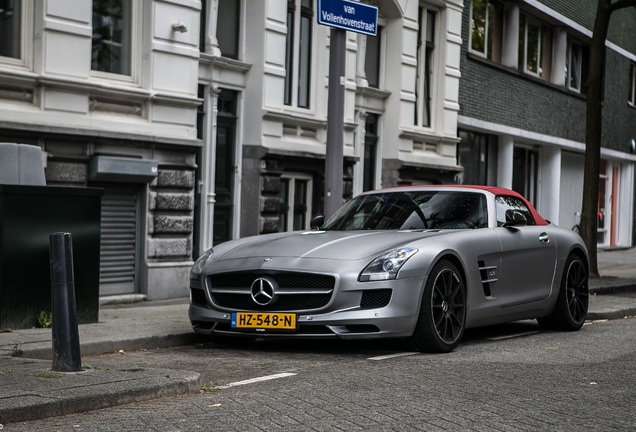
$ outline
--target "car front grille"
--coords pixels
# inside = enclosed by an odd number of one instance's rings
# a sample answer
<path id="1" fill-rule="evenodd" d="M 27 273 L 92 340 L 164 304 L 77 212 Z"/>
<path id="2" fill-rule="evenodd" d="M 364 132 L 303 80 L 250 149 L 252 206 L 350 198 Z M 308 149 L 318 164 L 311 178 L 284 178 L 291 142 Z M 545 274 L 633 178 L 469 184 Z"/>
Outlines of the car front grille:
<path id="1" fill-rule="evenodd" d="M 208 276 L 208 287 L 213 303 L 219 307 L 224 308 L 251 311 L 274 311 L 313 310 L 325 307 L 331 299 L 335 285 L 335 276 L 302 273 L 272 272 L 268 273 L 258 272 L 232 272 L 234 273 L 217 274 Z M 252 297 L 252 286 L 258 278 L 264 277 L 276 283 L 276 292 L 273 300 L 267 304 L 261 305 L 255 302 Z"/>

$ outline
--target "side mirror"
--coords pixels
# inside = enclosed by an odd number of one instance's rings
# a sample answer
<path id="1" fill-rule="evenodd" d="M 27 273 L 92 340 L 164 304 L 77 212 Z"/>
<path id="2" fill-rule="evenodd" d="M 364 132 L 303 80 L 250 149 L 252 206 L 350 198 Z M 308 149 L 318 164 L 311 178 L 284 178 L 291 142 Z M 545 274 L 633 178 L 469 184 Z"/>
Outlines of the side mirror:
<path id="1" fill-rule="evenodd" d="M 502 227 L 512 227 L 523 226 L 527 225 L 527 219 L 520 211 L 516 210 L 508 209 L 505 214 L 506 220 Z"/>
<path id="2" fill-rule="evenodd" d="M 310 226 L 313 230 L 314 228 L 319 229 L 323 226 L 325 222 L 325 218 L 324 214 L 317 214 L 312 217 L 312 218 L 310 222 Z"/>

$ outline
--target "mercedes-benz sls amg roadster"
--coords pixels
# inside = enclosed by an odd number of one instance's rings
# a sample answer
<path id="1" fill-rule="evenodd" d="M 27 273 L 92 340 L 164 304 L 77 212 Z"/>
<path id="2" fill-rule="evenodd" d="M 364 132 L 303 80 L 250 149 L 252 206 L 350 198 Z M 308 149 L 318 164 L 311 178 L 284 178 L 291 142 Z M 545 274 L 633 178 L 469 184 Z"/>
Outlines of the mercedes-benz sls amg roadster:
<path id="1" fill-rule="evenodd" d="M 465 329 L 525 319 L 536 319 L 543 328 L 571 331 L 580 329 L 587 317 L 589 268 L 586 248 L 578 234 L 548 222 L 519 194 L 506 189 L 481 186 L 415 186 L 392 188 L 364 193 L 351 200 L 327 221 L 319 216 L 312 220 L 313 230 L 261 235 L 225 242 L 205 252 L 191 269 L 189 317 L 195 332 L 229 340 L 264 338 L 401 338 L 408 349 L 430 352 L 450 352 L 460 343 Z"/>

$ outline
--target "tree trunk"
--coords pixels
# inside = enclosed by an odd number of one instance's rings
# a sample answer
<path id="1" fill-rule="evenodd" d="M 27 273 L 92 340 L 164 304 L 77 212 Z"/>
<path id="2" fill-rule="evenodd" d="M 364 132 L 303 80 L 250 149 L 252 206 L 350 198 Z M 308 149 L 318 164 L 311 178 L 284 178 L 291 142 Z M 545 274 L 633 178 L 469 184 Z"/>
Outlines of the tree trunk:
<path id="1" fill-rule="evenodd" d="M 589 253 L 590 265 L 590 276 L 599 277 L 597 257 L 597 234 L 600 155 L 602 133 L 603 75 L 605 59 L 605 45 L 611 14 L 611 0 L 598 0 L 598 5 L 592 41 L 590 48 L 589 69 L 589 74 L 587 86 L 586 127 L 586 143 L 584 170 L 583 198 L 581 215 L 580 232 Z"/>
<path id="2" fill-rule="evenodd" d="M 589 59 L 589 73 L 587 85 L 586 124 L 586 146 L 584 168 L 583 198 L 581 215 L 580 232 L 589 253 L 590 277 L 600 277 L 598 269 L 597 252 L 597 235 L 600 158 L 602 131 L 603 84 L 606 46 L 605 45 L 612 12 L 619 9 L 636 6 L 636 0 L 598 0 L 598 4 Z"/>

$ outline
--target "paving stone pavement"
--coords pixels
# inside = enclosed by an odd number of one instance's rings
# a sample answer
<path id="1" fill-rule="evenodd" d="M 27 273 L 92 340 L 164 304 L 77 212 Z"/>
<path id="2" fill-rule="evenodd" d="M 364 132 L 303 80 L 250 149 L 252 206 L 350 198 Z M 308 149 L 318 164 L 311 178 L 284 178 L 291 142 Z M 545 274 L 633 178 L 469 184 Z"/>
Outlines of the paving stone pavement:
<path id="1" fill-rule="evenodd" d="M 305 368 L 282 359 L 276 368 L 297 373 L 288 377 L 194 395 L 187 395 L 31 422 L 11 424 L 7 427 L 16 432 L 34 430 L 59 431 L 149 431 L 231 431 L 276 431 L 409 431 L 413 430 L 440 431 L 564 431 L 633 430 L 636 426 L 636 409 L 632 403 L 636 394 L 633 382 L 636 365 L 633 348 L 636 344 L 636 320 L 614 320 L 587 325 L 585 330 L 564 338 L 561 332 L 545 333 L 495 342 L 471 341 L 450 355 L 417 354 L 375 361 L 354 350 L 344 356 L 334 351 L 316 350 L 321 357 L 320 363 L 304 358 Z M 269 362 L 277 352 L 256 348 L 253 354 Z M 248 356 L 249 351 L 232 349 L 227 352 L 228 356 Z M 212 348 L 216 357 L 224 353 Z M 295 351 L 289 350 L 287 357 L 293 357 Z"/>
<path id="2" fill-rule="evenodd" d="M 31 420 L 164 397 L 199 392 L 202 384 L 198 372 L 146 369 L 99 370 L 87 368 L 79 372 L 61 373 L 51 371 L 51 331 L 47 329 L 0 330 L 0 424 L 8 424 L 20 421 Z M 189 345 L 202 339 L 191 331 L 187 316 L 187 298 L 173 301 L 103 307 L 100 311 L 99 323 L 79 325 L 82 355 L 89 355 L 124 350 Z M 602 278 L 590 281 L 591 292 L 589 320 L 613 319 L 636 315 L 636 295 L 630 292 L 636 288 L 636 253 L 634 249 L 599 252 L 599 262 Z M 306 405 L 329 412 L 335 409 L 327 400 L 339 396 L 336 391 L 325 400 L 317 399 Z M 379 404 L 375 409 L 356 420 L 359 427 L 367 427 L 368 416 L 388 416 Z M 283 389 L 279 389 L 283 396 L 267 393 L 262 400 L 277 400 L 284 405 L 295 399 Z M 232 414 L 225 409 L 232 404 L 232 391 L 223 395 L 219 415 L 231 418 Z M 364 392 L 373 390 L 359 383 L 346 383 Z M 314 418 L 311 414 L 296 421 L 301 424 L 312 423 Z M 409 394 L 408 383 L 399 383 L 405 386 L 405 395 Z M 431 428 L 442 427 L 431 422 Z M 326 425 L 316 425 L 318 431 Z M 196 409 L 208 411 L 207 406 Z M 125 416 L 126 407 L 120 411 Z"/>

